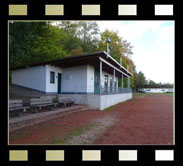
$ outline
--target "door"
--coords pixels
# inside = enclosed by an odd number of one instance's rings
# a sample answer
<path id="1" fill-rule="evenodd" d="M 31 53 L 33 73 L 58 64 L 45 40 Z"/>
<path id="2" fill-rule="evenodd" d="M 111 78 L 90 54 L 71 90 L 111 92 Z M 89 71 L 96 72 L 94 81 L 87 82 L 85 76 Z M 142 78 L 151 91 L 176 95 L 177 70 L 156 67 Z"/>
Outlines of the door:
<path id="1" fill-rule="evenodd" d="M 58 73 L 58 94 L 62 93 L 61 92 L 61 75 L 62 77 L 61 73 Z"/>
<path id="2" fill-rule="evenodd" d="M 99 86 L 100 82 L 100 75 L 99 71 L 95 68 L 94 73 L 94 92 L 95 94 L 99 94 L 100 92 L 100 84 Z"/>

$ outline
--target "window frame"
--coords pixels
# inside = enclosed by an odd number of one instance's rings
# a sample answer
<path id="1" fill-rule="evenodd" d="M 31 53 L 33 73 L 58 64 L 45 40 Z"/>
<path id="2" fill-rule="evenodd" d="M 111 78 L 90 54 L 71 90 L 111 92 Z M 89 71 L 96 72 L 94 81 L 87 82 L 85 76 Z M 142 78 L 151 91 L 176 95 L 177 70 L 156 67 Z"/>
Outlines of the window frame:
<path id="1" fill-rule="evenodd" d="M 108 88 L 108 75 L 104 75 L 104 86 L 107 86 Z M 107 84 L 106 85 L 106 83 L 107 83 Z"/>
<path id="2" fill-rule="evenodd" d="M 54 84 L 55 82 L 55 72 L 54 71 L 50 71 L 50 83 Z M 52 73 L 53 75 L 53 81 L 52 78 Z"/>

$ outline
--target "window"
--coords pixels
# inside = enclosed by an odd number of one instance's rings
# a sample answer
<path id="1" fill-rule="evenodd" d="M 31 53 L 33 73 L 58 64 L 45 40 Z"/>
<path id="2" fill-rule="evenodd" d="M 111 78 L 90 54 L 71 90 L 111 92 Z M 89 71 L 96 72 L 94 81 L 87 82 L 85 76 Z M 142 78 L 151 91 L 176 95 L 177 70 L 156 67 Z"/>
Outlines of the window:
<path id="1" fill-rule="evenodd" d="M 52 72 L 51 70 L 50 75 L 50 83 L 55 83 L 55 72 Z"/>
<path id="2" fill-rule="evenodd" d="M 114 87 L 117 87 L 117 81 L 115 79 L 114 83 Z"/>
<path id="3" fill-rule="evenodd" d="M 108 76 L 106 75 L 104 75 L 104 86 L 107 87 L 108 87 Z"/>
<path id="4" fill-rule="evenodd" d="M 112 78 L 110 78 L 110 87 L 112 87 Z"/>

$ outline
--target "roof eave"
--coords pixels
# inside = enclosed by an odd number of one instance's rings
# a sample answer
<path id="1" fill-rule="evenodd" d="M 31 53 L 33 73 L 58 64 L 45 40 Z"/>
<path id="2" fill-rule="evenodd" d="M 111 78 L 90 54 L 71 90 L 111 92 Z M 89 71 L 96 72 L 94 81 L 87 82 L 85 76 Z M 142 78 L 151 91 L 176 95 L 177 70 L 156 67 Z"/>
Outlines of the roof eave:
<path id="1" fill-rule="evenodd" d="M 123 68 L 130 76 L 134 75 L 130 72 L 120 64 L 111 56 L 106 52 L 104 50 L 104 54 L 111 59 L 117 64 L 121 67 L 119 68 Z"/>

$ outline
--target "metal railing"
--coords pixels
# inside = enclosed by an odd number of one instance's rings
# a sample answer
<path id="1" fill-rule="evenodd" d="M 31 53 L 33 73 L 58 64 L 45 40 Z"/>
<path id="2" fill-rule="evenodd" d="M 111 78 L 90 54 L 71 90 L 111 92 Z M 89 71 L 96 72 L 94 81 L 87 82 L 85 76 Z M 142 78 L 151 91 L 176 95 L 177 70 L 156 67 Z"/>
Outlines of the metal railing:
<path id="1" fill-rule="evenodd" d="M 67 92 L 65 93 L 74 94 L 96 94 L 100 95 L 115 94 L 130 93 L 132 92 L 132 89 L 130 88 L 113 87 L 110 87 L 102 86 L 100 90 L 100 86 L 99 85 L 94 87 L 92 87 L 94 86 L 85 88 L 81 87 L 76 87 L 76 86 L 71 90 L 73 91 Z"/>
<path id="2" fill-rule="evenodd" d="M 101 89 L 101 93 L 102 95 L 107 94 L 118 94 L 127 93 L 131 93 L 132 91 L 132 89 L 131 88 L 127 88 L 115 87 L 102 87 Z"/>

